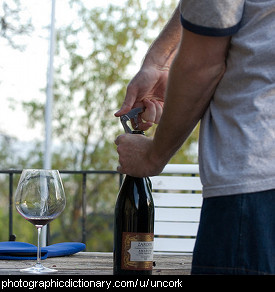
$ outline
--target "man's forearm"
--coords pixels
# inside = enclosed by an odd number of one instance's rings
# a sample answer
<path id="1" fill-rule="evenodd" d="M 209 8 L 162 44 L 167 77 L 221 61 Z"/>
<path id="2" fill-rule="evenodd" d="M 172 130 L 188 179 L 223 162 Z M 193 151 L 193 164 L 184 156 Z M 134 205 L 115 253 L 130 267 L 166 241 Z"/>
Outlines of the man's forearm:
<path id="1" fill-rule="evenodd" d="M 178 47 L 181 37 L 182 27 L 180 21 L 180 17 L 179 4 L 174 11 L 172 16 L 163 29 L 159 35 L 150 47 L 144 59 L 144 64 L 153 64 L 161 68 L 170 66 Z"/>

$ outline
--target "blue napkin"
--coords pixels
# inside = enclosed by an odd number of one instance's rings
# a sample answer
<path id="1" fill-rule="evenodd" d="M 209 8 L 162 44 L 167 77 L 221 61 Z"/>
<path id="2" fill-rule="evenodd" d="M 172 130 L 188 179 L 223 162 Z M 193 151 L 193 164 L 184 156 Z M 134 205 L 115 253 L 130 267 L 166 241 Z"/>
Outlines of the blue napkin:
<path id="1" fill-rule="evenodd" d="M 37 256 L 37 247 L 34 245 L 28 243 L 22 242 L 10 241 L 5 242 L 0 242 L 0 260 L 36 260 Z M 66 242 L 62 243 L 59 243 L 48 246 L 41 248 L 41 260 L 45 259 L 48 257 L 53 257 L 70 255 L 76 253 L 85 249 L 86 248 L 85 244 L 77 242 Z"/>
<path id="2" fill-rule="evenodd" d="M 45 247 L 41 249 L 41 253 L 43 249 L 47 250 L 48 254 L 48 257 L 50 257 L 65 256 L 70 255 L 79 252 L 85 249 L 86 247 L 84 243 L 76 242 L 66 242 L 62 243 L 59 243 L 51 245 Z"/>
<path id="3" fill-rule="evenodd" d="M 3 260 L 18 260 L 27 259 L 32 260 L 36 259 L 37 255 L 37 247 L 34 245 L 28 243 L 22 242 L 8 241 L 6 242 L 0 242 L 0 259 Z M 47 251 L 41 249 L 41 259 L 43 259 L 47 258 Z"/>

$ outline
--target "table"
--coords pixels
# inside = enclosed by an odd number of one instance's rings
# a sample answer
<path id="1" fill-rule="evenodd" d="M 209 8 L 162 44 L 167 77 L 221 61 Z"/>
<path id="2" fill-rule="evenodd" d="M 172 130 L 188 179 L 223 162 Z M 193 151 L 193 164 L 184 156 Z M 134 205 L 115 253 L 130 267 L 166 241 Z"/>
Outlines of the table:
<path id="1" fill-rule="evenodd" d="M 42 261 L 42 264 L 47 267 L 56 269 L 59 271 L 55 274 L 62 275 L 112 275 L 113 271 L 113 257 L 112 253 L 86 252 L 80 252 L 70 256 L 48 258 Z M 153 275 L 186 275 L 190 274 L 192 255 L 167 255 L 155 254 L 154 259 L 155 265 L 153 269 Z M 23 268 L 29 267 L 34 264 L 34 261 L 26 260 L 0 260 L 0 275 L 23 275 L 19 270 Z"/>

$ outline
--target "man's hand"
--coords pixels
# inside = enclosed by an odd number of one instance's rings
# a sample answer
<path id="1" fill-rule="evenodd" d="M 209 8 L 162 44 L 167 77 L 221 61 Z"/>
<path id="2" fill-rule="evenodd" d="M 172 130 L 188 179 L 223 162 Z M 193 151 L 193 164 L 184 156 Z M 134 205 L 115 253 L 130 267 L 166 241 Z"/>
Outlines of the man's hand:
<path id="1" fill-rule="evenodd" d="M 121 173 L 126 173 L 129 175 L 136 177 L 143 177 L 156 175 L 160 173 L 165 166 L 166 162 L 154 157 L 154 150 L 153 152 L 154 145 L 153 140 L 143 135 L 135 134 L 124 134 L 116 137 L 115 143 L 117 146 L 117 151 L 119 155 L 119 162 L 120 164 L 117 169 Z"/>
<path id="2" fill-rule="evenodd" d="M 128 85 L 126 94 L 124 102 L 120 110 L 114 114 L 118 117 L 129 112 L 133 108 L 138 107 L 142 107 L 146 110 L 142 113 L 141 118 L 142 119 L 139 123 L 139 129 L 144 131 L 151 127 L 154 123 L 158 123 L 161 117 L 164 100 L 165 91 L 168 77 L 168 67 L 160 68 L 156 66 L 147 66 L 144 68 L 143 66 L 141 69 Z"/>

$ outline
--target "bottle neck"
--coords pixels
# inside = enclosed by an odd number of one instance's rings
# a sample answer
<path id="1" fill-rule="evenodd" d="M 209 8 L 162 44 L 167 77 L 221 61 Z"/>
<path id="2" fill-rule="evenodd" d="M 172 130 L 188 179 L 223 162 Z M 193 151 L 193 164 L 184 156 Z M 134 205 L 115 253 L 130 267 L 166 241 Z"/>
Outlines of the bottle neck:
<path id="1" fill-rule="evenodd" d="M 133 129 L 132 134 L 140 134 L 144 135 L 144 131 L 140 130 L 134 130 Z"/>

